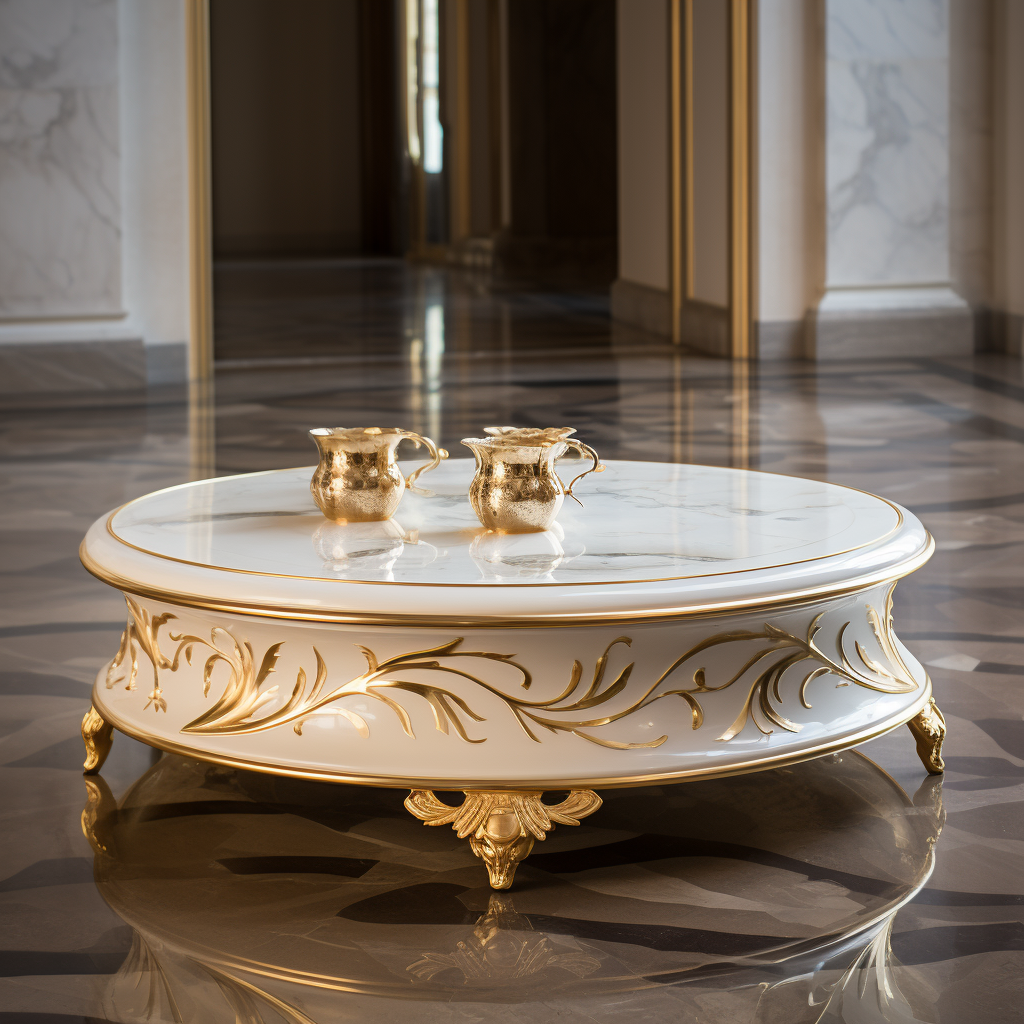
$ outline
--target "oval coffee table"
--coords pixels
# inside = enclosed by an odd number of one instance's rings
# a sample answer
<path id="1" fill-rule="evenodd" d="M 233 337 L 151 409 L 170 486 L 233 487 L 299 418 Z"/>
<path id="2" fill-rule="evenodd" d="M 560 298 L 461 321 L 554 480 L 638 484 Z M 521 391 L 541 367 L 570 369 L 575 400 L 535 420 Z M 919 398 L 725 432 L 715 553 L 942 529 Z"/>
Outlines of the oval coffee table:
<path id="1" fill-rule="evenodd" d="M 944 725 L 926 673 L 893 633 L 891 613 L 894 584 L 929 559 L 934 542 L 914 515 L 887 500 L 842 486 L 765 473 L 662 463 L 610 462 L 580 508 L 565 506 L 554 529 L 541 533 L 497 536 L 480 528 L 466 496 L 474 462 L 452 459 L 431 475 L 431 492 L 407 493 L 393 521 L 339 525 L 321 517 L 309 494 L 310 467 L 200 481 L 159 491 L 126 504 L 91 526 L 80 551 L 88 571 L 125 593 L 130 615 L 118 652 L 97 678 L 83 728 L 89 772 L 99 771 L 115 728 L 156 747 L 226 765 L 322 780 L 411 789 L 406 808 L 430 825 L 452 825 L 487 865 L 493 887 L 507 888 L 518 864 L 556 823 L 575 824 L 602 803 L 593 790 L 734 775 L 819 757 L 909 724 L 927 770 L 940 773 Z M 435 796 L 436 791 L 462 791 L 458 806 Z M 544 802 L 544 791 L 569 791 L 559 802 Z"/>

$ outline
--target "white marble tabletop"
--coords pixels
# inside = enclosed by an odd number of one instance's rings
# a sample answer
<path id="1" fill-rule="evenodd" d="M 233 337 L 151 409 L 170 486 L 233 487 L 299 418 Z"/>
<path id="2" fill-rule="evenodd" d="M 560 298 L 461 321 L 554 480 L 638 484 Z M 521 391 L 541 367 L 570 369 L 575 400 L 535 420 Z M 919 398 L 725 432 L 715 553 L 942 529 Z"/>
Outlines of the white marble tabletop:
<path id="1" fill-rule="evenodd" d="M 567 498 L 553 530 L 523 535 L 492 535 L 479 524 L 466 496 L 474 465 L 471 459 L 451 459 L 420 482 L 429 493 L 407 492 L 394 519 L 383 523 L 336 524 L 327 522 L 313 503 L 308 486 L 313 467 L 209 480 L 147 496 L 121 509 L 110 524 L 117 538 L 154 554 L 218 568 L 316 578 L 432 584 L 525 585 L 536 582 L 613 584 L 746 571 L 832 556 L 878 543 L 897 529 L 901 516 L 896 506 L 864 492 L 811 480 L 703 466 L 611 461 L 606 472 L 579 486 L 583 508 Z"/>
<path id="2" fill-rule="evenodd" d="M 590 477 L 579 489 L 583 508 L 567 498 L 552 529 L 539 534 L 495 535 L 480 527 L 466 496 L 475 463 L 453 458 L 421 480 L 425 492 L 407 491 L 395 518 L 384 523 L 334 524 L 321 517 L 307 489 L 312 467 L 200 481 L 157 492 L 131 502 L 89 531 L 85 552 L 124 578 L 204 595 L 216 577 L 216 589 L 258 590 L 283 607 L 298 599 L 303 606 L 395 610 L 395 603 L 423 608 L 424 594 L 397 597 L 396 592 L 431 587 L 446 606 L 455 601 L 462 615 L 556 602 L 564 607 L 565 595 L 541 597 L 538 590 L 573 588 L 573 603 L 588 603 L 582 591 L 609 590 L 655 597 L 712 595 L 723 587 L 755 592 L 787 580 L 801 586 L 813 577 L 844 578 L 889 567 L 919 553 L 929 539 L 914 517 L 888 501 L 851 488 L 799 478 L 705 466 L 612 461 L 603 475 Z"/>

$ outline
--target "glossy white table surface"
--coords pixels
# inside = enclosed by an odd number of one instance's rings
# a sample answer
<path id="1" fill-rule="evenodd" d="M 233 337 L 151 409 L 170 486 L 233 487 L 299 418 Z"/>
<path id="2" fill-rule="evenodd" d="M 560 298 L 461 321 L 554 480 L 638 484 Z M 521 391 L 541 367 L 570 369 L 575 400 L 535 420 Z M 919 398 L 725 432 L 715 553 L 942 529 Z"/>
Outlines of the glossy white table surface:
<path id="1" fill-rule="evenodd" d="M 711 467 L 615 461 L 582 492 L 583 508 L 567 500 L 553 529 L 535 534 L 493 535 L 479 526 L 466 496 L 474 462 L 455 458 L 423 480 L 433 493 L 407 493 L 393 521 L 343 525 L 326 522 L 314 506 L 307 487 L 312 467 L 203 481 L 157 492 L 130 503 L 93 526 L 82 548 L 86 563 L 111 580 L 120 579 L 187 600 L 219 601 L 237 607 L 361 619 L 561 619 L 586 620 L 617 615 L 657 617 L 762 603 L 798 593 L 809 596 L 843 586 L 866 585 L 912 569 L 929 557 L 931 540 L 917 519 L 895 504 L 852 488 L 789 477 Z"/>

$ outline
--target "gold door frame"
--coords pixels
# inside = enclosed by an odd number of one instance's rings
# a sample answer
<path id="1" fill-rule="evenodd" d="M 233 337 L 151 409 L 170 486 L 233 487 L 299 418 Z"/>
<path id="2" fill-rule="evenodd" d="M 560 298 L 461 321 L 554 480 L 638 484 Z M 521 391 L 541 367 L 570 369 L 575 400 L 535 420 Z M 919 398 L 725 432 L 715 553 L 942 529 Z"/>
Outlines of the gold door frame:
<path id="1" fill-rule="evenodd" d="M 190 321 L 187 364 L 188 396 L 189 475 L 192 480 L 215 476 L 215 450 L 213 404 L 213 306 L 211 184 L 209 0 L 185 0 L 188 193 Z"/>
<path id="2" fill-rule="evenodd" d="M 752 260 L 754 223 L 753 162 L 755 157 L 754 102 L 756 81 L 755 52 L 757 0 L 723 0 L 729 4 L 729 231 L 728 248 L 729 296 L 728 313 L 730 357 L 745 360 L 756 356 L 752 326 L 756 280 Z M 695 245 L 694 241 L 693 136 L 693 0 L 669 0 L 670 6 L 670 289 L 673 342 L 681 343 L 683 306 L 694 301 Z"/>
<path id="3" fill-rule="evenodd" d="M 186 28 L 189 226 L 190 329 L 188 352 L 188 374 L 191 381 L 211 380 L 213 365 L 211 177 L 210 146 L 209 0 L 186 0 L 185 10 Z"/>

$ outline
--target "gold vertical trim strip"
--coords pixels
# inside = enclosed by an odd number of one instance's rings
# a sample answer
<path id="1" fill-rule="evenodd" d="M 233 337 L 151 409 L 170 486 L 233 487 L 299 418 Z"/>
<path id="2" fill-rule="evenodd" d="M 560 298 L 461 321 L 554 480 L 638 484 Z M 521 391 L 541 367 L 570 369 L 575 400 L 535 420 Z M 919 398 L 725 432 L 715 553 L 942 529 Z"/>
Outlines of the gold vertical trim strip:
<path id="1" fill-rule="evenodd" d="M 730 180 L 730 303 L 729 307 L 731 356 L 735 359 L 749 359 L 751 354 L 750 319 L 750 13 L 750 0 L 730 0 Z"/>
<path id="2" fill-rule="evenodd" d="M 186 0 L 186 25 L 188 133 L 190 248 L 190 317 L 189 378 L 194 381 L 211 380 L 213 365 L 212 253 L 210 143 L 209 7 L 208 0 Z"/>
<path id="3" fill-rule="evenodd" d="M 501 11 L 499 0 L 488 0 L 487 12 L 488 50 L 487 75 L 488 103 L 488 146 L 489 168 L 489 215 L 488 236 L 502 227 L 502 138 Z"/>
<path id="4" fill-rule="evenodd" d="M 471 138 L 469 0 L 455 0 L 455 35 L 456 57 L 455 109 L 456 123 L 455 155 L 456 169 L 454 187 L 452 243 L 458 243 L 472 234 L 471 190 Z"/>
<path id="5" fill-rule="evenodd" d="M 756 360 L 758 356 L 758 341 L 756 327 L 759 310 L 759 257 L 760 249 L 758 204 L 760 175 L 759 168 L 759 109 L 758 90 L 759 74 L 758 70 L 759 8 L 760 0 L 748 0 L 747 66 L 748 70 L 747 93 L 747 157 L 748 179 L 747 199 L 748 205 L 747 256 L 748 278 L 747 296 L 748 358 Z"/>
<path id="6" fill-rule="evenodd" d="M 685 247 L 683 260 L 685 279 L 684 299 L 691 300 L 695 297 L 694 145 L 694 106 L 693 55 L 694 33 L 693 0 L 684 0 L 682 85 L 684 145 L 683 149 L 685 201 L 684 215 Z"/>
<path id="7" fill-rule="evenodd" d="M 422 255 L 426 240 L 425 199 L 425 184 L 422 163 L 422 131 L 420 101 L 421 44 L 420 35 L 420 0 L 406 0 L 398 5 L 401 18 L 403 105 L 406 151 L 409 170 L 407 255 L 414 258 Z"/>
<path id="8" fill-rule="evenodd" d="M 684 292 L 684 276 L 687 270 L 683 253 L 684 218 L 689 219 L 683 208 L 684 172 L 683 164 L 684 156 L 683 148 L 684 114 L 682 54 L 683 40 L 683 17 L 681 3 L 688 12 L 692 0 L 670 0 L 670 102 L 669 106 L 670 128 L 670 275 L 671 331 L 673 343 L 679 344 L 681 340 L 681 315 Z M 685 116 L 685 127 L 689 130 L 690 118 Z"/>
<path id="9" fill-rule="evenodd" d="M 749 360 L 743 357 L 735 357 L 731 364 L 731 387 L 732 395 L 731 414 L 732 418 L 731 431 L 732 465 L 735 469 L 750 469 L 750 367 Z M 742 508 L 747 506 L 746 490 L 748 480 L 744 477 L 740 482 Z"/>
<path id="10" fill-rule="evenodd" d="M 213 311 L 211 187 L 209 0 L 187 0 L 185 7 L 186 29 L 189 223 L 190 307 L 190 331 L 188 355 L 189 392 L 189 446 L 190 478 L 194 480 L 207 478 L 215 474 L 215 443 L 212 393 L 213 383 Z"/>

